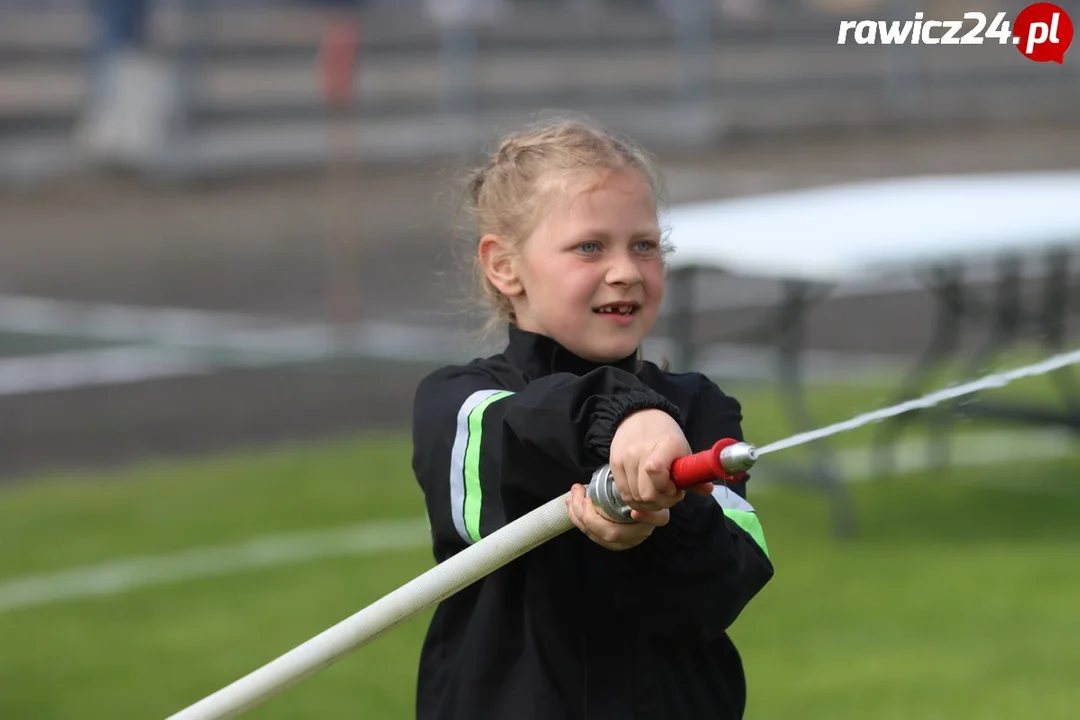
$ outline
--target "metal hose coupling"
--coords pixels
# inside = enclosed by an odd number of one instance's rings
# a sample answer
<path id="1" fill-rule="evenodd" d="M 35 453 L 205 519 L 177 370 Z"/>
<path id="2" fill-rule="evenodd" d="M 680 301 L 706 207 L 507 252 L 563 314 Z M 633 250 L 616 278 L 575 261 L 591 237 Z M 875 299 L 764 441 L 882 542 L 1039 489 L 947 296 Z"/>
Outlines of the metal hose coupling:
<path id="1" fill-rule="evenodd" d="M 736 481 L 757 462 L 759 456 L 758 449 L 749 443 L 724 438 L 707 450 L 677 459 L 672 467 L 672 478 L 678 488 L 685 489 L 707 482 L 712 483 L 718 479 L 724 482 Z M 609 465 L 605 464 L 595 471 L 587 488 L 587 496 L 600 511 L 615 522 L 631 523 L 631 508 L 624 501 L 614 482 L 614 477 Z"/>
<path id="2" fill-rule="evenodd" d="M 587 488 L 587 495 L 597 509 L 613 521 L 620 523 L 629 523 L 634 522 L 630 516 L 631 508 L 624 501 L 614 482 L 614 477 L 609 465 L 605 464 L 595 471 Z"/>

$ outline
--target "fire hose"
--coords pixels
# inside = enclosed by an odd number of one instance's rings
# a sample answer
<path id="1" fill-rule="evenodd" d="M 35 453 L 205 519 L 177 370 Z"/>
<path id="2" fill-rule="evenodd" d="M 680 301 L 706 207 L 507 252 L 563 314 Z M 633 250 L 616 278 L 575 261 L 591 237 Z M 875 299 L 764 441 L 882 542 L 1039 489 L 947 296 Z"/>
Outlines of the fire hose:
<path id="1" fill-rule="evenodd" d="M 565 506 L 568 493 L 549 501 L 463 550 L 365 608 L 238 680 L 171 716 L 168 720 L 223 720 L 244 713 L 333 663 L 531 550 L 573 528 Z M 732 482 L 740 479 L 758 460 L 757 447 L 727 437 L 715 443 L 710 449 L 677 459 L 670 470 L 674 484 L 683 490 L 712 481 Z M 605 465 L 594 471 L 587 489 L 588 496 L 597 508 L 614 521 L 629 523 L 631 510 L 616 487 L 610 465 Z"/>

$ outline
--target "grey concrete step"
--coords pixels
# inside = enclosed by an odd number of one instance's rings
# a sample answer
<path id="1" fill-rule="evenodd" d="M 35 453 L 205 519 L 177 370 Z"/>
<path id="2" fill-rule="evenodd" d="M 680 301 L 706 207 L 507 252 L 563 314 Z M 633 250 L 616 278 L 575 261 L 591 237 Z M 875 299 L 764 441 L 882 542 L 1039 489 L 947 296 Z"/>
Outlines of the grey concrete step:
<path id="1" fill-rule="evenodd" d="M 472 71 L 476 104 L 481 106 L 558 104 L 584 97 L 638 97 L 648 101 L 676 94 L 684 74 L 678 57 L 668 50 L 641 50 L 598 53 L 595 49 L 579 48 L 562 53 L 518 51 L 481 56 Z M 715 48 L 709 65 L 711 92 L 722 98 L 779 95 L 800 91 L 841 92 L 883 88 L 889 83 L 889 48 L 799 47 Z M 323 103 L 314 55 L 305 58 L 265 61 L 205 62 L 193 78 L 194 112 L 209 119 L 233 119 L 248 114 L 308 116 L 322 112 Z M 0 74 L 0 129 L 41 128 L 69 122 L 87 94 L 88 76 L 86 68 L 25 65 Z M 388 115 L 437 109 L 451 78 L 431 57 L 391 59 L 373 58 L 362 63 L 356 77 L 356 112 L 366 115 Z M 1054 86 L 1066 94 L 1080 95 L 1080 80 L 1025 61 L 1010 48 L 984 48 L 972 53 L 933 52 L 925 57 L 919 74 L 931 85 L 978 86 L 998 93 L 1018 85 Z"/>
<path id="2" fill-rule="evenodd" d="M 531 3 L 518 1 L 510 3 L 497 21 L 478 25 L 476 33 L 480 49 L 563 49 L 589 45 L 598 49 L 670 47 L 679 32 L 670 15 L 647 3 L 629 3 L 619 0 L 597 5 L 592 11 L 574 12 L 571 3 L 545 2 Z M 308 53 L 317 44 L 327 16 L 317 7 L 295 3 L 260 3 L 255 7 L 222 1 L 200 3 L 207 9 L 196 17 L 200 44 L 215 58 L 257 57 L 270 58 Z M 22 62 L 46 59 L 61 63 L 84 59 L 92 44 L 93 22 L 85 2 L 75 2 L 67 9 L 51 11 L 42 7 L 0 8 L 0 62 Z M 422 10 L 422 2 L 372 2 L 362 13 L 365 51 L 377 56 L 437 54 L 442 31 Z M 715 38 L 726 45 L 758 45 L 765 42 L 803 45 L 818 43 L 825 37 L 835 38 L 838 15 L 826 12 L 804 12 L 797 8 L 786 8 L 784 12 L 745 21 L 719 16 L 712 25 Z M 184 18 L 168 3 L 152 16 L 152 34 L 159 47 L 173 49 L 182 45 L 188 36 Z"/>
<path id="3" fill-rule="evenodd" d="M 659 149 L 709 146 L 742 137 L 766 137 L 799 133 L 824 134 L 901 128 L 961 128 L 977 125 L 1025 125 L 1035 128 L 1080 117 L 1080 94 L 1063 93 L 1053 83 L 1019 83 L 1007 93 L 959 82 L 925 87 L 919 104 L 899 114 L 891 97 L 880 88 L 864 87 L 823 94 L 811 87 L 795 89 L 784 95 L 758 95 L 715 100 L 709 107 L 684 109 L 666 96 L 610 96 L 565 103 L 508 102 L 497 109 L 486 109 L 469 118 L 444 117 L 433 111 L 356 117 L 332 123 L 324 117 L 243 117 L 218 122 L 164 150 L 148 165 L 166 174 L 202 176 L 323 165 L 331 152 L 354 161 L 388 163 L 446 156 L 476 150 L 496 134 L 527 119 L 537 107 L 557 107 L 584 112 Z M 0 139 L 0 181 L 41 178 L 77 170 L 83 165 L 63 129 Z"/>

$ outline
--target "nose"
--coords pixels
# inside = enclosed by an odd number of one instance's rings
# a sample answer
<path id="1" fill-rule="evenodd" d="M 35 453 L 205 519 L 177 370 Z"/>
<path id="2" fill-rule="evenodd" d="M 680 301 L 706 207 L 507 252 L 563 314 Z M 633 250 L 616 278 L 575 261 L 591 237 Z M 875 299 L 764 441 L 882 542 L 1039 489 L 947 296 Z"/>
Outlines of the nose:
<path id="1" fill-rule="evenodd" d="M 604 280 L 611 285 L 632 286 L 642 282 L 642 274 L 635 260 L 627 251 L 609 254 L 610 262 Z"/>

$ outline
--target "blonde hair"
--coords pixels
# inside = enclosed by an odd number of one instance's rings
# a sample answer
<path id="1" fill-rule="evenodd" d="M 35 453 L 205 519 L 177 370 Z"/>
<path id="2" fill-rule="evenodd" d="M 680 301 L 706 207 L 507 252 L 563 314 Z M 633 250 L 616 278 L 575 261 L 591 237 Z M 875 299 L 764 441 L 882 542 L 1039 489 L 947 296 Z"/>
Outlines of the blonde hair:
<path id="1" fill-rule="evenodd" d="M 514 322 L 512 304 L 487 278 L 476 251 L 479 239 L 488 234 L 498 235 L 517 248 L 535 230 L 554 190 L 564 187 L 567 176 L 583 171 L 601 174 L 628 170 L 639 172 L 650 185 L 658 213 L 664 201 L 663 179 L 651 154 L 627 138 L 617 136 L 588 117 L 543 119 L 504 138 L 485 164 L 470 173 L 466 181 L 465 206 L 471 225 L 470 265 L 479 302 L 490 310 L 489 316 L 481 335 L 487 335 L 507 322 Z"/>

